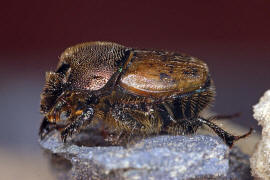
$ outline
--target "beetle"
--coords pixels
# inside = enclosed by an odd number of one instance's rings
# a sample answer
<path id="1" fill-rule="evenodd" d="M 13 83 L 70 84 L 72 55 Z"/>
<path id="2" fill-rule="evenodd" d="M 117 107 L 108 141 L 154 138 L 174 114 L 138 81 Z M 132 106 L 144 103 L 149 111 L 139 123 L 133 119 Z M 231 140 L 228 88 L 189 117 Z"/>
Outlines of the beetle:
<path id="1" fill-rule="evenodd" d="M 76 45 L 65 50 L 62 54 L 56 69 L 56 71 L 46 72 L 46 82 L 41 97 L 41 113 L 45 116 L 41 124 L 39 134 L 42 139 L 53 130 L 58 130 L 61 134 L 61 140 L 65 143 L 67 138 L 79 132 L 87 127 L 96 127 L 108 134 L 113 133 L 130 135 L 155 135 L 162 134 L 183 135 L 195 133 L 199 127 L 205 125 L 211 128 L 231 148 L 235 141 L 245 137 L 251 133 L 252 129 L 246 134 L 239 136 L 235 136 L 227 132 L 215 124 L 209 119 L 202 117 L 203 110 L 208 109 L 214 100 L 215 92 L 215 88 L 206 63 L 199 59 L 182 53 L 131 48 L 114 43 L 108 42 L 89 42 Z"/>

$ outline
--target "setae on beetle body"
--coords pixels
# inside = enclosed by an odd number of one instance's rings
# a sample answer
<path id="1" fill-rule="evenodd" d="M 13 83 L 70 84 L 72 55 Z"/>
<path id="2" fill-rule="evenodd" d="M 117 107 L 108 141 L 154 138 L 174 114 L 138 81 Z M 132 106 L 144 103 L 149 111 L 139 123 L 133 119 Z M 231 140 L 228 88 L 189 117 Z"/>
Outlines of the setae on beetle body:
<path id="1" fill-rule="evenodd" d="M 69 48 L 64 51 L 60 57 L 60 61 L 55 72 L 46 72 L 46 83 L 41 96 L 41 113 L 45 116 L 41 124 L 39 134 L 42 140 L 49 132 L 56 129 L 61 133 L 61 137 L 64 143 L 67 137 L 79 132 L 87 127 L 97 127 L 106 134 L 141 135 L 169 134 L 178 135 L 195 133 L 197 129 L 203 125 L 210 127 L 218 136 L 222 138 L 227 145 L 231 147 L 235 141 L 250 134 L 251 131 L 241 136 L 234 136 L 228 133 L 216 125 L 208 119 L 201 117 L 201 112 L 209 106 L 214 99 L 215 91 L 213 83 L 206 63 L 194 57 L 179 53 L 163 51 L 136 49 L 126 47 L 115 43 L 105 42 L 90 42 L 77 45 Z"/>

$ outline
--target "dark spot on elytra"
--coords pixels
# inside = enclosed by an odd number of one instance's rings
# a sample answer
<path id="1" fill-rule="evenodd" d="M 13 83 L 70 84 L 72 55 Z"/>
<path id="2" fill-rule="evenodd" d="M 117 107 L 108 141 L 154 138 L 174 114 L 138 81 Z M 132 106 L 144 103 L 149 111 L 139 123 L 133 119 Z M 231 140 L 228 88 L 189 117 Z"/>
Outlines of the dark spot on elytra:
<path id="1" fill-rule="evenodd" d="M 167 79 L 171 79 L 171 76 L 170 76 L 165 73 L 160 73 L 160 79 L 162 80 Z"/>

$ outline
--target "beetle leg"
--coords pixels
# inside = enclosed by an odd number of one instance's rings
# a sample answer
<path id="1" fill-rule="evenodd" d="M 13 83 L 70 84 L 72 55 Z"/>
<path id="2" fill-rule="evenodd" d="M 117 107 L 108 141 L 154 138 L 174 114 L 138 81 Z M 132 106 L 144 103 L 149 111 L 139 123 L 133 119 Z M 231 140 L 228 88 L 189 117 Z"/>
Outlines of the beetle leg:
<path id="1" fill-rule="evenodd" d="M 47 135 L 53 130 L 56 128 L 56 124 L 54 123 L 49 122 L 46 116 L 45 116 L 41 124 L 39 131 L 39 135 L 41 140 L 43 140 L 45 137 Z"/>
<path id="2" fill-rule="evenodd" d="M 83 111 L 81 110 L 76 111 L 78 112 L 76 116 L 76 112 L 75 115 L 75 117 L 70 117 L 69 122 L 71 122 L 66 127 L 61 130 L 61 138 L 63 142 L 66 142 L 66 140 L 68 136 L 72 136 L 75 132 L 78 133 L 79 133 L 81 129 L 90 123 L 92 119 L 94 114 L 94 110 L 90 107 Z M 70 120 L 71 119 L 73 120 Z"/>
<path id="3" fill-rule="evenodd" d="M 208 126 L 212 129 L 213 129 L 216 134 L 221 138 L 222 138 L 225 143 L 231 148 L 233 146 L 234 142 L 236 142 L 238 140 L 246 137 L 252 133 L 252 129 L 251 127 L 248 133 L 247 131 L 247 133 L 240 136 L 235 136 L 225 131 L 221 128 L 216 125 L 208 120 L 204 119 L 205 118 L 198 117 L 198 121 L 202 123 L 207 125 Z"/>
<path id="4" fill-rule="evenodd" d="M 177 122 L 173 112 L 172 110 L 167 103 L 163 102 L 165 103 L 162 103 L 165 108 L 170 116 L 170 120 L 175 123 Z"/>
<path id="5" fill-rule="evenodd" d="M 49 134 L 49 133 L 55 129 L 62 128 L 56 123 L 60 121 L 60 116 L 61 112 L 62 112 L 69 108 L 68 107 L 67 102 L 63 99 L 65 98 L 60 97 L 57 103 L 44 118 L 40 126 L 39 133 L 39 137 L 40 135 L 41 140 L 45 138 L 45 136 Z"/>
<path id="6" fill-rule="evenodd" d="M 162 103 L 163 107 L 159 108 L 158 114 L 160 119 L 162 119 L 162 132 L 170 134 L 179 135 L 184 135 L 191 134 L 195 133 L 199 126 L 200 127 L 201 125 L 202 124 L 192 118 L 180 119 L 182 118 L 177 119 L 175 113 L 171 108 L 170 105 L 165 102 Z"/>
<path id="7" fill-rule="evenodd" d="M 196 121 L 192 119 L 186 119 L 179 121 L 176 123 L 172 122 L 163 128 L 162 131 L 164 131 L 166 133 L 176 135 L 185 135 L 194 134 L 197 130 L 202 124 L 201 122 Z"/>
<path id="8" fill-rule="evenodd" d="M 80 115 L 85 115 L 89 112 L 87 110 L 85 111 L 82 109 L 87 109 L 79 104 L 80 101 L 84 102 L 88 99 L 87 98 L 86 94 L 79 92 L 65 92 L 67 93 L 63 93 L 60 97 L 59 96 L 56 103 L 54 107 L 46 114 L 44 119 L 40 127 L 39 136 L 40 134 L 41 140 L 42 139 L 50 132 L 55 129 L 59 130 L 60 132 L 65 131 L 66 127 L 70 127 L 67 129 L 72 129 L 73 125 L 75 127 L 73 128 L 79 127 L 80 122 L 76 120 L 79 119 Z M 66 130 L 70 134 L 72 134 L 71 130 L 67 130 Z"/>
<path id="9" fill-rule="evenodd" d="M 240 116 L 242 114 L 240 113 L 233 113 L 235 114 L 227 115 L 215 115 L 210 117 L 209 120 L 209 121 L 216 120 L 228 119 L 232 119 Z"/>
<path id="10" fill-rule="evenodd" d="M 56 123 L 59 121 L 60 121 L 60 117 L 61 113 L 68 110 L 72 110 L 72 108 L 65 96 L 67 95 L 64 94 L 60 96 L 57 101 L 55 106 L 51 109 L 49 113 L 46 115 L 49 122 Z"/>
<path id="11" fill-rule="evenodd" d="M 78 130 L 81 125 L 81 121 L 80 119 L 71 123 L 65 128 L 61 131 L 61 138 L 64 143 L 65 143 L 68 136 L 72 136 L 73 133 Z"/>

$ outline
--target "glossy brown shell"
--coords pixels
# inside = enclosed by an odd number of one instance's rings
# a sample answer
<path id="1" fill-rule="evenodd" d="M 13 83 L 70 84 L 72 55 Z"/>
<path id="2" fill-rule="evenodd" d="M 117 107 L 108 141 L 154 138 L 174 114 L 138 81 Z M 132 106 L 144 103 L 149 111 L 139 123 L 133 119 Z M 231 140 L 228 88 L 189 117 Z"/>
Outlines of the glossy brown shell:
<path id="1" fill-rule="evenodd" d="M 184 54 L 174 54 L 176 53 L 149 51 L 136 50 L 130 54 L 130 55 L 127 67 L 122 76 L 119 84 L 129 92 L 135 94 L 143 96 L 151 96 L 155 97 L 170 96 L 176 94 L 191 92 L 198 89 L 202 88 L 206 82 L 208 78 L 208 68 L 206 64 L 202 61 L 194 57 L 188 56 Z"/>

